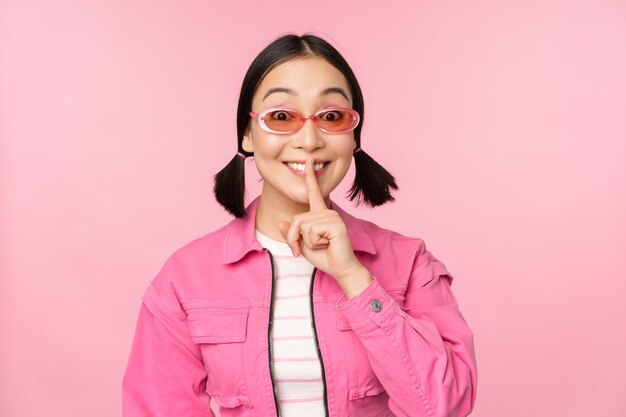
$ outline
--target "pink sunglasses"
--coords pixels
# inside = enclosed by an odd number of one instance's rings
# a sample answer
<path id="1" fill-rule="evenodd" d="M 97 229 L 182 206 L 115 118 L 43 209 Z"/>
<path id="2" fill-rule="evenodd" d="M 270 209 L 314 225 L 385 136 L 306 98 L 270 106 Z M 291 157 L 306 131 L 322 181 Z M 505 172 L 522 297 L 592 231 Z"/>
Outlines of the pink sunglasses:
<path id="1" fill-rule="evenodd" d="M 297 132 L 304 124 L 307 119 L 312 119 L 313 123 L 323 132 L 333 134 L 338 134 L 350 132 L 358 125 L 360 118 L 359 113 L 352 109 L 331 107 L 320 110 L 314 114 L 308 116 L 295 109 L 285 108 L 272 108 L 266 109 L 258 113 L 252 112 L 248 114 L 257 121 L 262 129 L 270 133 L 279 134 L 291 134 Z"/>

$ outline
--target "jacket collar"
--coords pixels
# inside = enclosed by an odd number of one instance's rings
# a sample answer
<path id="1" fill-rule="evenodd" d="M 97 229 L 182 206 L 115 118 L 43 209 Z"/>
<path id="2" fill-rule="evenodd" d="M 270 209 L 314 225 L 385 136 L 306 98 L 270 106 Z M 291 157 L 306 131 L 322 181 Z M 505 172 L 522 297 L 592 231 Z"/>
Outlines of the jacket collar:
<path id="1" fill-rule="evenodd" d="M 222 263 L 229 264 L 239 260 L 252 250 L 263 250 L 263 248 L 256 238 L 255 233 L 255 221 L 257 209 L 261 196 L 257 196 L 246 208 L 246 215 L 241 218 L 235 218 L 228 223 L 227 230 L 222 246 Z M 361 223 L 362 221 L 346 212 L 334 202 L 330 199 L 330 209 L 335 210 L 340 216 L 345 224 L 352 244 L 353 250 L 366 252 L 372 254 L 376 254 L 376 249 L 369 235 L 364 231 Z"/>

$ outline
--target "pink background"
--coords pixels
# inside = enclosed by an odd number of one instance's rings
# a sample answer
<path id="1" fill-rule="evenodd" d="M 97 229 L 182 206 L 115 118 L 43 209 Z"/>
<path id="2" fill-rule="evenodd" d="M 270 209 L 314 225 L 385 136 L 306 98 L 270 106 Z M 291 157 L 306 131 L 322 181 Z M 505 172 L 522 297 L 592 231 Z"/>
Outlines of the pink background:
<path id="1" fill-rule="evenodd" d="M 331 41 L 352 65 L 366 96 L 363 148 L 394 174 L 401 188 L 396 203 L 377 209 L 357 208 L 343 198 L 353 178 L 354 168 L 331 197 L 350 212 L 407 235 L 421 237 L 456 277 L 452 288 L 475 335 L 479 372 L 478 400 L 472 417 L 565 416 L 624 416 L 626 362 L 626 282 L 626 4 L 622 1 L 327 2 L 311 2 L 299 9 L 293 1 L 231 2 L 4 0 L 0 10 L 0 225 L 2 249 L 0 263 L 0 416 L 113 416 L 121 414 L 121 383 L 142 294 L 169 254 L 189 241 L 230 221 L 212 196 L 212 177 L 236 152 L 235 112 L 241 80 L 252 59 L 266 44 L 283 33 L 310 31 Z M 247 202 L 259 192 L 258 174 L 251 159 L 247 160 Z"/>

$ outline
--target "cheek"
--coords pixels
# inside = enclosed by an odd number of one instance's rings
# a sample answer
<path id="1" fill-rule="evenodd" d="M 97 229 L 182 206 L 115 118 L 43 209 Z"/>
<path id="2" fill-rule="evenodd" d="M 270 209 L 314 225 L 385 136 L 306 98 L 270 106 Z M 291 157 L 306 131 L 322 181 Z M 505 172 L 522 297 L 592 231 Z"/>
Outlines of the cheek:
<path id="1" fill-rule="evenodd" d="M 280 154 L 285 145 L 283 138 L 272 137 L 270 133 L 262 132 L 261 134 L 257 134 L 254 138 L 254 146 L 255 158 L 257 157 L 267 159 L 277 158 Z"/>
<path id="2" fill-rule="evenodd" d="M 352 155 L 352 152 L 356 144 L 354 137 L 354 134 L 355 133 L 351 132 L 347 134 L 346 138 L 344 138 L 337 144 L 340 145 L 340 152 L 342 153 L 346 153 Z"/>
<path id="3" fill-rule="evenodd" d="M 285 145 L 283 138 L 270 137 L 268 133 L 263 132 L 266 134 L 259 134 L 254 139 L 254 158 L 258 172 L 263 177 L 272 177 L 277 171 L 277 163 Z"/>
<path id="4" fill-rule="evenodd" d="M 352 156 L 353 148 L 353 143 L 349 141 L 345 142 L 337 145 L 334 150 L 336 157 L 335 162 L 335 166 L 333 170 L 333 177 L 335 177 L 333 181 L 337 185 L 345 176 L 349 170 L 352 163 L 353 155 Z"/>
<path id="5" fill-rule="evenodd" d="M 348 137 L 337 138 L 340 139 L 333 143 L 333 149 L 335 154 L 341 159 L 351 159 L 353 154 L 353 150 L 355 146 L 354 136 L 351 133 Z"/>
<path id="6" fill-rule="evenodd" d="M 337 163 L 335 168 L 335 174 L 340 178 L 337 178 L 337 183 L 341 181 L 344 178 L 348 171 L 350 167 L 351 163 L 351 159 L 347 158 L 342 158 L 336 161 Z"/>

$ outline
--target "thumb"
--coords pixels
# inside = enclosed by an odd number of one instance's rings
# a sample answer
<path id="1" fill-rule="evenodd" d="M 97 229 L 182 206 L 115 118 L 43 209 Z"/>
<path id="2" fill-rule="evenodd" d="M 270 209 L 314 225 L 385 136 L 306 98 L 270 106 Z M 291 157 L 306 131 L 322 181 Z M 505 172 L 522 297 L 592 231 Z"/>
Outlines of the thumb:
<path id="1" fill-rule="evenodd" d="M 280 221 L 279 224 L 279 229 L 284 239 L 286 240 L 288 230 L 289 230 L 290 225 L 291 224 L 285 221 Z"/>
<path id="2" fill-rule="evenodd" d="M 281 233 L 281 234 L 287 243 L 287 234 L 291 225 L 289 222 L 285 221 L 280 221 L 279 224 L 279 229 Z M 294 255 L 294 257 L 300 256 L 300 253 L 290 245 L 289 245 Z"/>

